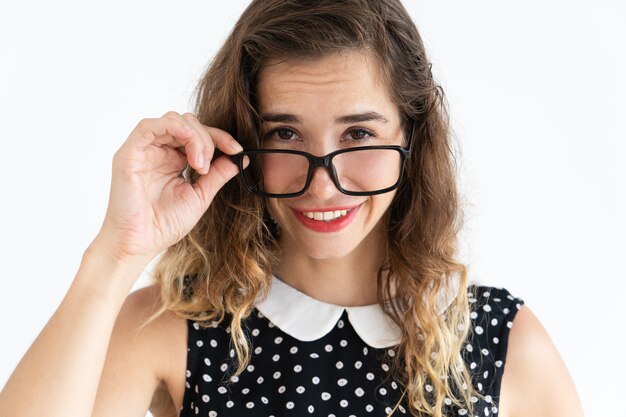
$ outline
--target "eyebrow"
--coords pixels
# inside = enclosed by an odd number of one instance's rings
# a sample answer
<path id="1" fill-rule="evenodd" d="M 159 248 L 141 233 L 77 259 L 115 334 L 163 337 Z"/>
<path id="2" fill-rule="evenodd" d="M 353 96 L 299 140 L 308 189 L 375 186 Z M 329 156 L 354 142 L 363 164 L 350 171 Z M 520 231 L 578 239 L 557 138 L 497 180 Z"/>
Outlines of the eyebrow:
<path id="1" fill-rule="evenodd" d="M 340 124 L 350 124 L 368 121 L 378 121 L 384 123 L 389 123 L 388 119 L 382 115 L 373 111 L 363 113 L 347 115 L 342 116 L 335 119 L 335 123 Z M 282 113 L 269 113 L 261 116 L 265 122 L 274 122 L 291 123 L 302 124 L 301 120 L 297 115 Z"/>

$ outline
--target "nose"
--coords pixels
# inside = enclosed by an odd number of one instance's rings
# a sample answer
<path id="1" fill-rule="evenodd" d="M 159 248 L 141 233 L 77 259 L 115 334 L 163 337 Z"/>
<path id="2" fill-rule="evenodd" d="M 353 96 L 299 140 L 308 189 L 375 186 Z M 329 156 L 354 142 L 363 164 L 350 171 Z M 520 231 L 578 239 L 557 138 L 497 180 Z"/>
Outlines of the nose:
<path id="1" fill-rule="evenodd" d="M 327 200 L 336 195 L 339 191 L 335 185 L 328 171 L 325 167 L 322 166 L 313 168 L 313 174 L 309 185 L 308 192 L 311 196 L 319 200 Z"/>

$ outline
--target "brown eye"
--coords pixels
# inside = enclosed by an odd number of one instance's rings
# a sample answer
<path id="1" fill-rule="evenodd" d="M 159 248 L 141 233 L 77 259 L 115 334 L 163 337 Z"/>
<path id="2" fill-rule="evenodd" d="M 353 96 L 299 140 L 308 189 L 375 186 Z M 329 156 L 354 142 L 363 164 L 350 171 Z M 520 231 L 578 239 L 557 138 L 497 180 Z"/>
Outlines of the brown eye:
<path id="1" fill-rule="evenodd" d="M 354 140 L 361 140 L 368 139 L 368 136 L 374 136 L 369 131 L 362 129 L 354 129 L 350 131 L 350 134 Z"/>
<path id="2" fill-rule="evenodd" d="M 287 140 L 292 139 L 293 136 L 292 136 L 294 132 L 291 130 L 283 128 L 279 128 L 274 131 L 274 132 L 279 138 L 283 140 Z"/>

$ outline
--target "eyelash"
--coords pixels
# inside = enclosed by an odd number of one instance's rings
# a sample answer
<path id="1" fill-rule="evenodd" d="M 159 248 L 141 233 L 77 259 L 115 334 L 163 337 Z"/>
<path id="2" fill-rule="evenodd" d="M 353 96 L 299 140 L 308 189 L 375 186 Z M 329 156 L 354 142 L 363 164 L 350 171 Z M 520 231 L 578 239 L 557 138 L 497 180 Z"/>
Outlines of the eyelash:
<path id="1" fill-rule="evenodd" d="M 359 139 L 350 138 L 352 140 L 362 142 L 371 140 L 377 136 L 374 133 L 366 129 L 360 128 L 352 128 L 347 133 L 359 132 L 367 134 L 370 137 Z M 292 133 L 297 134 L 293 129 L 285 127 L 276 127 L 267 132 L 264 136 L 265 139 L 269 139 L 273 137 L 277 132 L 283 131 L 287 131 Z M 278 140 L 285 141 L 291 141 L 294 139 L 287 139 L 277 138 Z"/>

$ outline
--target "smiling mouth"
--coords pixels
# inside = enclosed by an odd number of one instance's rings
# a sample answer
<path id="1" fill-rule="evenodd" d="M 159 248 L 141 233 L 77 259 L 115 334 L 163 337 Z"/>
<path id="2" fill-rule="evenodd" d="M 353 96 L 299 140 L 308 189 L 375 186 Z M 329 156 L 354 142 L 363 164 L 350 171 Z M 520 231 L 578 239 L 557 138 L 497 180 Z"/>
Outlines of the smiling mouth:
<path id="1" fill-rule="evenodd" d="M 305 216 L 311 219 L 318 221 L 322 221 L 329 222 L 335 220 L 348 214 L 352 209 L 346 210 L 340 210 L 320 212 L 300 212 Z"/>

